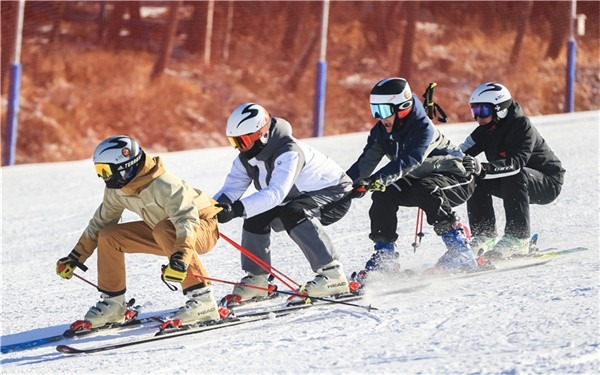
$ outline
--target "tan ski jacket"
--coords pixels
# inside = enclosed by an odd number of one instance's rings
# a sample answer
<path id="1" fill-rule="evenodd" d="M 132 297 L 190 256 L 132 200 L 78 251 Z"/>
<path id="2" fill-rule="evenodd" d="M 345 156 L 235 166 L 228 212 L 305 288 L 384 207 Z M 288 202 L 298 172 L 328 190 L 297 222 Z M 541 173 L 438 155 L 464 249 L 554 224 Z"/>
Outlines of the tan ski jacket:
<path id="1" fill-rule="evenodd" d="M 79 262 L 84 263 L 95 251 L 100 230 L 109 225 L 118 223 L 125 209 L 133 212 L 140 216 L 146 224 L 153 228 L 161 221 L 168 218 L 174 225 L 176 232 L 175 251 L 182 251 L 185 255 L 189 250 L 206 252 L 211 249 L 193 249 L 196 241 L 196 231 L 201 220 L 214 217 L 221 209 L 213 205 L 217 202 L 208 195 L 199 190 L 193 188 L 177 176 L 166 171 L 159 157 L 146 157 L 145 163 L 135 178 L 121 189 L 111 189 L 105 188 L 103 201 L 96 211 L 74 248 L 74 252 L 80 253 Z"/>

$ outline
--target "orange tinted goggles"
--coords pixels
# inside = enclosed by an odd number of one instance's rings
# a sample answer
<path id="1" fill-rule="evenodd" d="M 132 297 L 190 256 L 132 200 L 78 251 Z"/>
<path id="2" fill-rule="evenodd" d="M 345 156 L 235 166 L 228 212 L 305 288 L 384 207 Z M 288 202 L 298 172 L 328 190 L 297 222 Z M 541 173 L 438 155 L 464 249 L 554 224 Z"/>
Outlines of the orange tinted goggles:
<path id="1" fill-rule="evenodd" d="M 254 144 L 258 140 L 264 135 L 263 129 L 254 133 L 238 136 L 232 137 L 228 137 L 229 140 L 233 147 L 238 149 L 242 151 L 246 151 L 250 149 Z"/>

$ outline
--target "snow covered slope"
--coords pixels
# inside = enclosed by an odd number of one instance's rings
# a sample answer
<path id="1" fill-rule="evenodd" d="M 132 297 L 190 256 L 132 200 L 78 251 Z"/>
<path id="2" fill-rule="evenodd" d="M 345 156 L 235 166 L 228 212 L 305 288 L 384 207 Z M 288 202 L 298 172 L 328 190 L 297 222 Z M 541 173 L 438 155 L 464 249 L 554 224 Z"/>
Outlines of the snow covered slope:
<path id="1" fill-rule="evenodd" d="M 67 356 L 57 353 L 54 344 L 0 356 L 2 373 L 52 374 L 115 373 L 173 374 L 202 373 L 214 374 L 351 373 L 555 373 L 600 373 L 599 248 L 599 137 L 600 111 L 533 118 L 535 124 L 568 170 L 561 197 L 548 206 L 532 206 L 532 230 L 540 234 L 539 247 L 569 248 L 581 245 L 589 250 L 555 259 L 545 266 L 442 283 L 410 294 L 378 296 L 376 292 L 360 302 L 378 307 L 377 312 L 340 305 L 314 308 L 280 319 L 264 321 L 95 355 Z M 103 184 L 96 177 L 90 160 L 74 162 L 30 165 L 2 168 L 2 345 L 63 332 L 71 321 L 78 319 L 99 299 L 98 291 L 78 279 L 64 280 L 54 274 L 55 262 L 70 251 L 101 199 Z M 127 256 L 128 298 L 134 297 L 146 312 L 166 310 L 180 306 L 186 299 L 178 292 L 170 292 L 160 280 L 160 267 L 167 259 L 144 255 Z M 231 147 L 163 154 L 167 168 L 211 195 L 220 187 L 236 153 Z M 362 267 L 370 253 L 368 210 L 371 200 L 367 197 L 354 202 L 350 211 L 341 221 L 327 228 L 340 254 L 348 274 Z M 415 268 L 434 263 L 444 251 L 442 242 L 426 224 L 424 241 L 415 255 L 411 248 L 417 209 L 407 207 L 398 212 L 402 266 Z M 313 277 L 307 261 L 284 233 L 273 234 L 273 265 L 301 283 Z M 361 152 L 367 133 L 361 133 L 306 140 L 331 156 L 346 169 Z M 237 249 L 220 240 L 216 248 L 202 258 L 212 277 L 235 281 L 242 277 Z M 442 131 L 458 143 L 474 128 L 474 123 L 442 127 Z M 223 233 L 239 241 L 242 221 L 237 219 L 221 227 Z M 80 337 L 73 345 L 84 347 L 100 343 L 105 337 Z M 89 271 L 80 275 L 96 281 L 96 256 L 88 260 Z M 231 286 L 215 284 L 217 298 L 229 293 Z M 500 201 L 496 201 L 500 230 L 504 224 Z M 466 222 L 465 205 L 457 209 Z M 129 339 L 111 334 L 112 342 Z"/>

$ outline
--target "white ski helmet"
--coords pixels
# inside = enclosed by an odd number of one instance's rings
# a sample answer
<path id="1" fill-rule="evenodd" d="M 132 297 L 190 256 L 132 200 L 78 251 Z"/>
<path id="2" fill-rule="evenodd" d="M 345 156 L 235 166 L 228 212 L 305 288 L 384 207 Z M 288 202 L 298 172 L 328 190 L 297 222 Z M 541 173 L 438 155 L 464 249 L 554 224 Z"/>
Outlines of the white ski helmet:
<path id="1" fill-rule="evenodd" d="M 491 113 L 497 119 L 501 119 L 505 118 L 508 112 L 508 109 L 512 103 L 512 98 L 508 89 L 504 86 L 495 82 L 488 82 L 477 87 L 470 96 L 469 104 L 470 104 L 473 117 L 488 117 Z"/>
<path id="2" fill-rule="evenodd" d="M 102 141 L 96 148 L 94 152 L 93 159 L 97 175 L 103 179 L 107 188 L 112 188 L 117 189 L 121 188 L 131 181 L 135 176 L 141 165 L 143 165 L 145 159 L 142 149 L 134 139 L 127 136 L 121 135 L 108 138 Z"/>
<path id="3" fill-rule="evenodd" d="M 392 114 L 397 113 L 399 118 L 403 118 L 409 113 L 413 104 L 411 88 L 405 79 L 397 77 L 393 77 L 382 80 L 375 85 L 371 91 L 370 98 L 372 116 L 375 118 L 386 118 L 391 116 Z"/>
<path id="4" fill-rule="evenodd" d="M 256 141 L 260 140 L 262 144 L 266 144 L 268 139 L 269 130 L 271 122 L 271 117 L 268 111 L 260 105 L 253 103 L 244 103 L 236 108 L 231 114 L 228 119 L 226 127 L 226 134 L 230 141 L 232 146 L 244 152 L 250 150 Z"/>

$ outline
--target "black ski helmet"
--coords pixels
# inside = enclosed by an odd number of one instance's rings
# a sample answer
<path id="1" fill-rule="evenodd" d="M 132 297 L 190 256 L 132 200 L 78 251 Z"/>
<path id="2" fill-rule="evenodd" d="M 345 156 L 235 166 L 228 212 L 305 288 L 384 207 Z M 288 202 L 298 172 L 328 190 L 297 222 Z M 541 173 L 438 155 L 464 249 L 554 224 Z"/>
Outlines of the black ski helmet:
<path id="1" fill-rule="evenodd" d="M 97 175 L 103 179 L 107 188 L 120 189 L 129 183 L 136 175 L 138 171 L 145 161 L 145 154 L 137 142 L 133 138 L 122 135 L 108 138 L 101 142 L 96 148 L 94 152 L 93 159 Z"/>
<path id="2" fill-rule="evenodd" d="M 405 79 L 397 77 L 383 79 L 375 85 L 371 91 L 370 99 L 372 114 L 374 118 L 386 118 L 390 116 L 394 113 L 397 113 L 397 117 L 401 119 L 407 116 L 413 106 L 412 93 L 409 84 Z"/>

